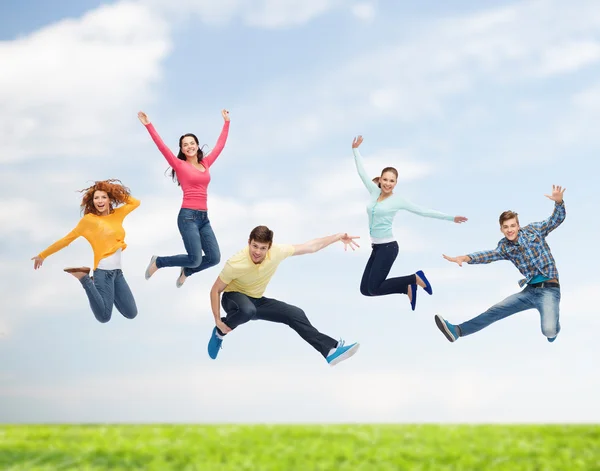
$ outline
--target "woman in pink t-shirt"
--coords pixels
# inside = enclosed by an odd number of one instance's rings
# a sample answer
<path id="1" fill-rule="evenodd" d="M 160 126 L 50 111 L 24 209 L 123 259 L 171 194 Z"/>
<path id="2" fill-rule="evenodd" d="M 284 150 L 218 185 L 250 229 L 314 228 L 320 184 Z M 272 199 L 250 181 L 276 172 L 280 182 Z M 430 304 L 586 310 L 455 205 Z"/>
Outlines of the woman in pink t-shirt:
<path id="1" fill-rule="evenodd" d="M 207 215 L 207 189 L 211 178 L 209 169 L 223 150 L 228 136 L 230 121 L 228 110 L 221 110 L 224 121 L 223 129 L 213 150 L 206 157 L 199 145 L 197 137 L 193 134 L 185 134 L 179 138 L 179 152 L 176 157 L 162 140 L 144 112 L 139 112 L 138 117 L 171 167 L 171 177 L 181 186 L 183 193 L 183 201 L 178 217 L 178 227 L 182 237 L 187 254 L 183 254 L 171 256 L 152 256 L 144 277 L 148 280 L 159 268 L 177 266 L 182 268 L 176 282 L 178 288 L 182 286 L 188 276 L 218 264 L 220 260 L 220 250 L 214 233 Z"/>

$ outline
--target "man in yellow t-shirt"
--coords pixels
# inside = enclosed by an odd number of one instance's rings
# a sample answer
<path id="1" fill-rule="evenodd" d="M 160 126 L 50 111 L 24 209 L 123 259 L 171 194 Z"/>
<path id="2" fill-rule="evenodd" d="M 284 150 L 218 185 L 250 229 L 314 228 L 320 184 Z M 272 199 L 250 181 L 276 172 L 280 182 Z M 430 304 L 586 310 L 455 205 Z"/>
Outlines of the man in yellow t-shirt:
<path id="1" fill-rule="evenodd" d="M 213 330 L 208 346 L 208 352 L 211 359 L 216 359 L 225 335 L 240 325 L 252 320 L 265 320 L 288 325 L 323 356 L 331 366 L 351 357 L 359 348 L 358 342 L 346 346 L 343 340 L 337 341 L 314 328 L 302 309 L 280 301 L 264 297 L 263 293 L 280 263 L 290 256 L 314 253 L 338 241 L 343 241 L 345 251 L 349 245 L 353 249 L 359 245 L 353 240 L 359 237 L 342 233 L 309 241 L 300 245 L 273 244 L 273 232 L 267 226 L 257 226 L 250 234 L 247 246 L 227 261 L 211 290 L 211 305 L 216 325 Z M 226 317 L 221 317 L 220 301 L 226 313 Z"/>

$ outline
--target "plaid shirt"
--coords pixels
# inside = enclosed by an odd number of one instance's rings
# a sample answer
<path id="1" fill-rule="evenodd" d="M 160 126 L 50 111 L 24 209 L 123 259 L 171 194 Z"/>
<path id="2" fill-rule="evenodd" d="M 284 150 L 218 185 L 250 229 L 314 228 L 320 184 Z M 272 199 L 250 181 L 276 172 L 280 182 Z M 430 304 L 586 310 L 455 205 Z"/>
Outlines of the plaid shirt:
<path id="1" fill-rule="evenodd" d="M 532 223 L 520 229 L 517 240 L 512 242 L 504 238 L 500 240 L 496 249 L 468 254 L 470 258 L 469 264 L 484 264 L 499 260 L 510 260 L 525 278 L 518 282 L 521 288 L 536 275 L 540 274 L 550 279 L 558 279 L 558 272 L 552 255 L 545 238 L 564 221 L 566 214 L 564 202 L 556 203 L 552 215 L 544 221 Z"/>

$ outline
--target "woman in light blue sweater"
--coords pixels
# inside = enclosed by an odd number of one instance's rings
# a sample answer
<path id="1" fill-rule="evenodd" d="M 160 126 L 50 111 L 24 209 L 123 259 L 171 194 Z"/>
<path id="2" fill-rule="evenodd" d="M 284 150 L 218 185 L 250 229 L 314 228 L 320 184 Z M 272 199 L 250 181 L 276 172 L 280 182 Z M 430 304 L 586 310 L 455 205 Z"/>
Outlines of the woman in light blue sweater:
<path id="1" fill-rule="evenodd" d="M 358 148 L 364 140 L 361 135 L 353 140 L 352 146 L 357 170 L 359 175 L 370 194 L 367 210 L 372 247 L 372 252 L 364 271 L 360 287 L 361 293 L 366 296 L 379 296 L 397 293 L 407 294 L 413 311 L 415 310 L 417 295 L 417 285 L 422 287 L 428 294 L 432 294 L 432 287 L 422 270 L 410 275 L 386 279 L 398 254 L 399 248 L 392 231 L 393 220 L 397 212 L 401 210 L 406 210 L 421 216 L 440 219 L 460 223 L 466 222 L 468 218 L 461 216 L 452 216 L 433 210 L 423 208 L 409 201 L 400 195 L 393 192 L 397 183 L 398 173 L 394 167 L 387 167 L 382 170 L 381 176 L 371 179 L 366 173 L 361 155 Z"/>

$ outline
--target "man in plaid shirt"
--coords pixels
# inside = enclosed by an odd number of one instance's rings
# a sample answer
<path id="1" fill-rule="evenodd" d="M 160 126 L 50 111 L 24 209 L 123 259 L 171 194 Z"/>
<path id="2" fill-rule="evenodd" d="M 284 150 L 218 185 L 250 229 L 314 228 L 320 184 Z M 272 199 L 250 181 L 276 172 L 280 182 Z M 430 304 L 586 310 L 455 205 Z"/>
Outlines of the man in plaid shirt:
<path id="1" fill-rule="evenodd" d="M 564 188 L 553 185 L 552 195 L 544 195 L 555 202 L 554 211 L 549 218 L 541 222 L 532 223 L 522 228 L 519 225 L 518 214 L 508 210 L 501 214 L 499 219 L 501 230 L 505 237 L 500 240 L 496 249 L 455 257 L 443 255 L 446 260 L 457 263 L 461 267 L 462 263 L 475 264 L 482 264 L 500 260 L 510 260 L 525 278 L 518 282 L 521 287 L 526 286 L 522 291 L 507 298 L 476 317 L 459 325 L 451 324 L 439 315 L 435 316 L 436 325 L 451 343 L 462 337 L 472 334 L 498 321 L 518 312 L 534 308 L 539 311 L 541 318 L 541 330 L 549 342 L 553 342 L 560 331 L 559 315 L 560 289 L 558 273 L 555 262 L 545 238 L 564 221 L 566 214 L 563 198 Z"/>

